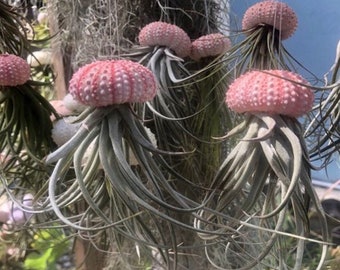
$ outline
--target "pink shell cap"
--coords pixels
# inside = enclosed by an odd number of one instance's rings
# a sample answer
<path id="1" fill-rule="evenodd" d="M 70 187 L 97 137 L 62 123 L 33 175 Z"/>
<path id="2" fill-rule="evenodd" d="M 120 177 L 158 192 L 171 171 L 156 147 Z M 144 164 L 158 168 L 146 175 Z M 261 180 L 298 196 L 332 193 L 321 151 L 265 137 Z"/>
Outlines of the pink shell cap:
<path id="1" fill-rule="evenodd" d="M 185 31 L 179 27 L 175 25 L 163 22 L 153 22 L 148 24 L 142 28 L 139 34 L 139 41 L 140 45 L 145 46 L 163 46 L 167 47 L 171 49 L 175 52 L 177 56 L 182 57 L 187 57 L 190 53 L 191 45 L 191 41 L 189 37 Z"/>
<path id="2" fill-rule="evenodd" d="M 199 38 L 192 42 L 191 51 L 190 57 L 195 60 L 199 60 L 200 58 L 204 58 L 204 57 L 221 55 L 222 54 L 229 50 L 231 46 L 231 42 L 230 39 L 222 34 L 218 33 L 212 33 L 214 34 L 210 34 L 199 37 Z"/>
<path id="3" fill-rule="evenodd" d="M 229 108 L 234 111 L 239 113 L 250 112 L 266 112 L 272 114 L 280 114 L 294 117 L 298 117 L 310 111 L 313 105 L 314 95 L 307 81 L 298 74 L 284 70 L 266 70 L 265 72 L 261 71 L 251 71 L 242 75 L 231 84 L 226 94 L 226 102 Z"/>
<path id="4" fill-rule="evenodd" d="M 0 86 L 14 86 L 21 85 L 25 83 L 29 80 L 30 76 L 30 67 L 28 63 L 23 59 L 20 57 L 13 54 L 1 54 L 0 57 Z"/>
<path id="5" fill-rule="evenodd" d="M 242 30 L 246 31 L 257 26 L 261 24 L 266 24 L 272 26 L 276 29 L 280 31 L 280 38 L 283 40 L 289 38 L 296 30 L 298 24 L 298 20 L 296 15 L 293 9 L 286 4 L 279 1 L 273 0 L 265 0 L 251 6 L 245 13 L 243 17 L 242 24 Z"/>
<path id="6" fill-rule="evenodd" d="M 75 73 L 70 81 L 69 88 L 69 92 L 75 99 L 84 104 L 90 106 L 99 107 L 117 104 L 137 102 L 144 102 L 153 99 L 156 94 L 157 87 L 156 80 L 152 72 L 147 68 L 138 63 L 128 60 L 108 60 L 106 61 L 97 61 L 86 65 L 82 67 Z"/>

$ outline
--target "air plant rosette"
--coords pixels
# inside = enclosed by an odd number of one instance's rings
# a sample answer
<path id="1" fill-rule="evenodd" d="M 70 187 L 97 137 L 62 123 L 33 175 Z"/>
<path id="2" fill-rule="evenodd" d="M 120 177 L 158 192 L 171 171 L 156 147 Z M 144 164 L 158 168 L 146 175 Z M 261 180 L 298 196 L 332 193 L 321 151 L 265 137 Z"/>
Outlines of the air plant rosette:
<path id="1" fill-rule="evenodd" d="M 294 232 L 289 235 L 295 237 L 296 241 L 293 246 L 295 250 L 290 268 L 301 269 L 303 259 L 304 243 L 309 235 L 309 224 L 308 211 L 310 202 L 312 202 L 319 216 L 322 229 L 323 241 L 327 242 L 327 227 L 324 215 L 317 196 L 312 186 L 310 175 L 311 168 L 301 126 L 297 118 L 309 112 L 313 106 L 314 95 L 308 82 L 299 75 L 285 70 L 261 70 L 248 72 L 238 78 L 230 85 L 226 95 L 226 102 L 229 108 L 237 113 L 245 113 L 245 120 L 228 133 L 227 138 L 237 136 L 239 141 L 234 147 L 218 170 L 211 187 L 213 191 L 211 199 L 207 206 L 208 210 L 199 212 L 202 218 L 196 223 L 199 228 L 211 229 L 217 233 L 225 233 L 223 237 L 207 235 L 200 236 L 207 241 L 207 255 L 214 249 L 214 241 L 224 250 L 223 259 L 217 257 L 213 252 L 210 260 L 220 267 L 230 267 L 234 269 L 251 269 L 259 265 L 271 265 L 285 267 L 289 264 L 288 259 L 291 254 L 289 250 L 290 246 L 284 247 L 287 217 L 290 217 Z M 324 243 L 322 256 L 318 269 L 321 269 L 327 247 Z M 228 265 L 219 265 L 223 260 Z"/>
<path id="2" fill-rule="evenodd" d="M 30 79 L 30 68 L 26 61 L 20 57 L 13 54 L 9 54 L 5 53 L 0 55 L 0 67 L 1 73 L 0 77 L 1 107 L 1 118 L 0 147 L 2 154 L 6 156 L 2 165 L 4 172 L 8 176 L 6 185 L 13 182 L 16 178 L 16 185 L 21 184 L 30 188 L 42 186 L 40 181 L 34 182 L 34 179 L 39 179 L 44 173 L 43 163 L 40 160 L 55 147 L 51 137 L 52 124 L 50 118 L 53 113 L 57 114 L 49 103 L 39 92 L 37 88 L 39 85 Z M 18 183 L 19 177 L 21 179 Z"/>
<path id="3" fill-rule="evenodd" d="M 295 60 L 285 48 L 282 41 L 291 37 L 297 29 L 298 20 L 294 10 L 285 3 L 275 0 L 263 0 L 248 8 L 245 13 L 242 20 L 242 29 L 241 33 L 245 36 L 242 40 L 230 49 L 229 54 L 229 60 L 234 62 L 236 73 L 236 77 L 240 75 L 246 70 L 254 68 L 259 69 L 279 69 L 294 70 L 293 64 Z"/>
<path id="4" fill-rule="evenodd" d="M 138 39 L 141 47 L 136 48 L 136 56 L 141 49 L 139 62 L 150 69 L 155 76 L 159 87 L 156 97 L 151 101 L 146 103 L 147 107 L 142 109 L 142 113 L 144 113 L 146 118 L 153 119 L 154 131 L 158 133 L 159 140 L 158 143 L 162 149 L 167 149 L 171 151 L 177 151 L 185 145 L 188 145 L 186 136 L 190 129 L 186 124 L 185 119 L 190 117 L 194 112 L 190 92 L 187 87 L 189 83 L 185 85 L 179 82 L 185 77 L 189 76 L 190 72 L 185 67 L 183 58 L 189 56 L 191 47 L 191 40 L 185 31 L 179 27 L 173 24 L 162 22 L 153 22 L 143 27 L 139 33 Z M 166 130 L 183 130 L 179 133 L 169 134 Z"/>
<path id="5" fill-rule="evenodd" d="M 151 71 L 138 63 L 128 60 L 107 60 L 93 62 L 82 67 L 75 72 L 70 82 L 69 92 L 75 99 L 89 107 L 72 122 L 80 124 L 77 132 L 67 141 L 56 150 L 48 155 L 45 160 L 47 165 L 55 165 L 48 184 L 48 190 L 41 190 L 41 201 L 45 195 L 47 200 L 41 203 L 40 212 L 53 211 L 60 221 L 78 231 L 85 237 L 100 239 L 99 234 L 106 234 L 120 246 L 123 238 L 135 240 L 141 250 L 143 246 L 152 247 L 160 250 L 164 260 L 168 260 L 167 249 L 177 250 L 177 244 L 174 238 L 169 243 L 164 231 L 160 230 L 159 223 L 168 223 L 169 231 L 173 230 L 172 225 L 189 226 L 171 217 L 171 213 L 182 212 L 193 212 L 198 205 L 179 193 L 173 186 L 161 168 L 164 164 L 163 155 L 185 154 L 164 151 L 157 148 L 150 139 L 149 133 L 142 120 L 134 111 L 134 104 L 149 101 L 155 97 L 157 90 L 157 83 Z M 77 205 L 83 205 L 83 211 L 72 214 Z M 131 164 L 131 154 L 133 154 L 134 164 Z"/>
<path id="6" fill-rule="evenodd" d="M 185 66 L 186 60 L 189 56 L 191 52 L 191 40 L 185 31 L 179 27 L 173 24 L 158 21 L 148 24 L 141 29 L 138 39 L 141 46 L 132 49 L 128 57 L 132 57 L 137 61 L 150 69 L 156 77 L 159 89 L 155 98 L 143 104 L 137 108 L 138 114 L 146 120 L 146 124 L 157 137 L 157 145 L 162 149 L 173 152 L 182 151 L 189 152 L 195 150 L 200 142 L 199 134 L 194 134 L 192 125 L 195 115 L 200 114 L 197 110 L 197 104 L 201 98 L 198 87 L 195 82 L 195 78 Z M 174 178 L 183 177 L 182 183 L 188 183 L 193 186 L 196 179 L 200 178 L 198 175 L 192 176 L 200 170 L 192 170 L 196 167 L 195 158 L 196 160 L 195 152 L 191 155 L 187 155 L 182 158 L 178 156 L 175 157 L 171 156 L 166 157 L 167 161 L 178 173 L 173 170 L 169 173 L 176 176 Z"/>
<path id="7" fill-rule="evenodd" d="M 45 98 L 40 94 L 39 90 L 41 85 L 37 82 L 30 79 L 31 69 L 25 60 L 21 57 L 30 53 L 30 48 L 31 44 L 26 36 L 25 19 L 10 6 L 0 1 L 0 22 L 3 28 L 0 34 L 0 124 L 1 128 L 0 137 L 0 149 L 3 156 L 5 157 L 1 165 L 5 176 L 1 178 L 5 186 L 12 184 L 12 188 L 22 187 L 20 188 L 38 189 L 41 187 L 43 180 L 46 175 L 46 171 L 41 160 L 55 145 L 51 138 L 51 134 L 52 124 L 50 120 L 50 116 L 56 113 L 53 108 Z"/>
<path id="8" fill-rule="evenodd" d="M 340 101 L 340 78 L 339 74 L 340 66 L 340 41 L 337 46 L 337 49 L 335 61 L 330 71 L 331 74 L 329 83 L 326 81 L 325 87 L 317 88 L 319 99 L 316 105 L 314 106 L 313 111 L 312 119 L 306 129 L 305 134 L 306 139 L 310 147 L 310 157 L 312 161 L 321 161 L 321 164 L 326 165 L 332 162 L 340 153 L 340 111 L 339 107 Z"/>

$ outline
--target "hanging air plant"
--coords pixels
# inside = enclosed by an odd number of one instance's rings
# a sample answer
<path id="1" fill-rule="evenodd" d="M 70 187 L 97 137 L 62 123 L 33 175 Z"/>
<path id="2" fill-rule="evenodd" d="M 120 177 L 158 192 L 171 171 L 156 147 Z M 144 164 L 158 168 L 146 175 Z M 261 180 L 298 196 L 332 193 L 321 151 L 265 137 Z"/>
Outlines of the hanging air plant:
<path id="1" fill-rule="evenodd" d="M 191 186 L 204 186 L 209 185 L 211 177 L 219 163 L 222 155 L 221 147 L 217 143 L 213 144 L 211 137 L 220 133 L 225 127 L 222 123 L 222 117 L 227 117 L 222 105 L 225 88 L 225 78 L 220 79 L 219 75 L 221 71 L 220 65 L 215 61 L 210 65 L 209 61 L 201 61 L 196 74 L 192 74 L 186 67 L 186 58 L 192 57 L 214 59 L 218 56 L 222 56 L 230 46 L 230 42 L 228 38 L 218 33 L 204 36 L 192 43 L 186 33 L 176 25 L 162 22 L 153 22 L 141 29 L 139 36 L 140 45 L 147 45 L 148 47 L 141 47 L 136 50 L 146 51 L 139 61 L 151 69 L 155 75 L 160 86 L 155 99 L 146 103 L 147 107 L 142 109 L 143 116 L 147 119 L 152 119 L 149 126 L 156 136 L 159 147 L 170 151 L 190 151 L 195 148 L 195 152 L 182 158 L 169 156 L 167 160 L 171 167 L 176 169 L 175 177 L 184 178 L 182 183 L 187 183 Z M 187 65 L 193 71 L 196 63 L 191 62 Z M 186 189 L 191 192 L 192 187 Z M 174 131 L 169 134 L 169 130 Z"/>
<path id="2" fill-rule="evenodd" d="M 300 124 L 296 118 L 309 112 L 313 106 L 314 95 L 307 81 L 297 74 L 283 70 L 250 71 L 235 80 L 230 86 L 226 95 L 226 102 L 230 109 L 238 113 L 245 113 L 245 121 L 230 131 L 227 137 L 239 136 L 239 143 L 234 147 L 218 170 L 212 186 L 214 197 L 207 206 L 215 211 L 208 210 L 200 212 L 208 221 L 205 227 L 203 221 L 198 222 L 200 228 L 215 228 L 216 232 L 230 234 L 225 240 L 230 243 L 225 245 L 224 258 L 232 269 L 253 269 L 260 261 L 263 265 L 272 263 L 276 266 L 283 263 L 288 265 L 289 250 L 278 250 L 281 243 L 280 232 L 284 231 L 286 218 L 291 215 L 297 237 L 302 237 L 296 240 L 296 253 L 294 269 L 300 269 L 302 264 L 304 245 L 304 239 L 309 233 L 309 220 L 307 215 L 310 201 L 314 204 L 320 217 L 323 233 L 323 240 L 327 241 L 327 228 L 325 218 L 310 179 L 310 167 L 308 156 Z M 217 258 L 210 258 L 220 267 L 224 267 Z M 202 235 L 210 245 L 211 236 Z M 212 240 L 219 244 L 222 238 L 216 237 Z M 273 250 L 277 260 L 269 256 Z M 252 236 L 252 230 L 257 231 L 256 235 Z M 323 259 L 317 268 L 320 269 Z M 326 244 L 322 251 L 326 252 Z"/>
<path id="3" fill-rule="evenodd" d="M 100 232 L 105 233 L 106 229 L 112 228 L 117 236 L 115 240 L 119 245 L 121 236 L 136 240 L 142 246 L 166 247 L 176 248 L 177 242 L 173 239 L 171 243 L 165 242 L 163 234 L 156 222 L 169 223 L 169 231 L 172 223 L 183 224 L 170 216 L 172 212 L 189 212 L 197 205 L 178 193 L 163 173 L 161 166 L 165 164 L 162 155 L 171 155 L 176 153 L 169 153 L 159 149 L 153 144 L 148 131 L 133 110 L 133 104 L 147 102 L 155 97 L 157 90 L 157 83 L 151 71 L 138 63 L 127 60 L 107 60 L 94 62 L 80 68 L 72 77 L 69 88 L 70 93 L 75 99 L 89 107 L 72 122 L 79 125 L 77 132 L 67 141 L 55 151 L 47 156 L 46 164 L 56 164 L 49 180 L 48 194 L 43 210 L 53 210 L 60 220 L 73 228 L 90 234 Z M 72 209 L 81 202 L 85 205 L 83 212 L 72 215 Z"/>
<path id="4" fill-rule="evenodd" d="M 293 69 L 292 63 L 294 60 L 284 47 L 282 41 L 292 36 L 297 28 L 298 22 L 297 17 L 293 9 L 283 2 L 275 0 L 264 0 L 255 4 L 246 10 L 242 20 L 242 33 L 246 36 L 242 41 L 234 46 L 230 51 L 229 58 L 235 62 L 236 74 L 238 76 L 248 69 L 284 69 L 289 70 Z"/>
<path id="5" fill-rule="evenodd" d="M 0 137 L 0 149 L 2 153 L 6 158 L 2 166 L 5 176 L 4 180 L 6 185 L 12 184 L 15 186 L 28 187 L 31 189 L 40 188 L 42 184 L 45 173 L 41 160 L 55 146 L 51 138 L 51 134 L 52 124 L 50 118 L 51 114 L 56 114 L 52 107 L 48 102 L 39 92 L 39 83 L 30 80 L 30 68 L 26 61 L 21 58 L 30 53 L 30 43 L 27 38 L 25 25 L 26 21 L 14 8 L 0 1 L 0 23 L 1 27 L 0 36 L 0 68 L 1 72 L 0 77 L 0 124 L 1 128 Z"/>
<path id="6" fill-rule="evenodd" d="M 138 57 L 139 62 L 150 69 L 156 77 L 159 87 L 156 98 L 147 104 L 149 113 L 145 116 L 154 117 L 154 128 L 159 134 L 160 141 L 159 142 L 160 147 L 164 149 L 168 148 L 172 145 L 181 149 L 186 142 L 179 144 L 180 140 L 184 139 L 183 134 L 173 134 L 174 137 L 169 141 L 165 140 L 169 135 L 165 128 L 165 124 L 172 130 L 178 130 L 182 125 L 182 132 L 188 128 L 184 126 L 183 122 L 173 121 L 168 121 L 164 124 L 165 119 L 175 120 L 189 117 L 195 112 L 190 102 L 190 92 L 182 85 L 176 82 L 191 74 L 184 66 L 182 57 L 186 57 L 190 54 L 191 44 L 190 38 L 182 29 L 175 25 L 162 22 L 153 22 L 143 27 L 139 34 L 139 41 L 142 47 L 136 48 L 136 52 L 131 54 Z M 171 128 L 172 125 L 177 128 Z"/>
<path id="7" fill-rule="evenodd" d="M 250 35 L 258 28 L 265 28 L 269 26 L 272 29 L 269 29 L 270 32 L 277 31 L 276 36 L 277 34 L 279 39 L 283 40 L 287 39 L 293 35 L 296 30 L 298 22 L 295 12 L 286 4 L 282 2 L 274 0 L 264 0 L 248 8 L 243 17 L 242 24 L 242 28 L 246 35 Z"/>
<path id="8" fill-rule="evenodd" d="M 332 72 L 331 80 L 326 87 L 320 90 L 320 97 L 319 101 L 315 106 L 313 111 L 315 112 L 305 132 L 305 136 L 310 144 L 310 158 L 313 160 L 321 160 L 324 165 L 329 164 L 335 156 L 340 154 L 340 111 L 339 107 L 340 101 L 340 83 L 339 79 L 340 61 L 340 41 L 338 45 L 335 62 L 331 70 Z"/>
<path id="9" fill-rule="evenodd" d="M 148 102 L 144 103 L 136 110 L 141 117 L 145 119 L 148 127 L 156 134 L 158 148 L 173 152 L 183 151 L 188 152 L 196 148 L 196 145 L 199 139 L 192 132 L 192 117 L 199 112 L 196 111 L 196 105 L 199 94 L 193 78 L 189 78 L 191 74 L 186 68 L 184 58 L 189 56 L 191 49 L 191 40 L 184 30 L 173 24 L 162 22 L 152 22 L 142 28 L 139 34 L 139 42 L 141 46 L 132 49 L 132 51 L 128 56 L 133 57 L 142 64 L 150 69 L 155 76 L 159 87 L 155 98 Z M 169 170 L 176 174 L 176 178 L 180 176 L 192 180 L 192 173 L 196 174 L 196 170 L 188 169 L 187 165 L 194 169 L 193 154 L 182 158 L 170 156 L 166 157 L 169 164 L 171 164 Z"/>
<path id="10" fill-rule="evenodd" d="M 51 138 L 51 134 L 52 124 L 50 120 L 50 116 L 54 111 L 47 101 L 39 93 L 34 87 L 34 82 L 30 80 L 30 68 L 26 61 L 18 56 L 11 54 L 0 54 L 0 69 L 1 73 L 0 78 L 1 105 L 0 120 L 1 118 L 0 147 L 1 151 L 6 158 L 3 164 L 4 171 L 7 176 L 7 184 L 15 180 L 17 184 L 33 188 L 41 185 L 40 181 L 36 182 L 32 179 L 40 179 L 39 174 L 44 171 L 41 160 L 55 146 Z"/>

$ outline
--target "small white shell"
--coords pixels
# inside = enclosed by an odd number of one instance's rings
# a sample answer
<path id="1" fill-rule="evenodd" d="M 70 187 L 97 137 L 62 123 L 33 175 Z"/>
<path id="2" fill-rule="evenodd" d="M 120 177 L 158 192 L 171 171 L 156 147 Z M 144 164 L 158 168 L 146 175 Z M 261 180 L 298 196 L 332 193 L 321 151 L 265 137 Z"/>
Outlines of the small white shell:
<path id="1" fill-rule="evenodd" d="M 74 99 L 74 98 L 69 92 L 63 99 L 64 106 L 69 110 L 73 112 L 80 113 L 84 111 L 88 106 L 85 105 Z"/>
<path id="2" fill-rule="evenodd" d="M 36 51 L 31 54 L 27 56 L 27 63 L 32 67 L 38 67 L 42 65 L 50 65 L 51 63 L 52 54 L 50 51 L 44 50 L 40 50 L 42 51 Z"/>
<path id="3" fill-rule="evenodd" d="M 70 139 L 71 139 L 73 135 L 77 132 L 81 124 L 82 123 L 72 123 L 72 120 L 76 117 L 70 116 L 69 117 L 65 117 L 54 121 L 53 125 L 52 134 L 52 138 L 56 144 L 60 147 Z"/>

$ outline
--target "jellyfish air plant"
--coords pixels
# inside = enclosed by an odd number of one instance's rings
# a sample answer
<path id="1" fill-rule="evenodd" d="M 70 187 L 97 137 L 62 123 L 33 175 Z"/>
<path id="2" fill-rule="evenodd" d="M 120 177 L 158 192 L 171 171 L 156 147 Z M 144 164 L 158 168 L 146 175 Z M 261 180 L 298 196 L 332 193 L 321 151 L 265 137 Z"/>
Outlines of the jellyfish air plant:
<path id="1" fill-rule="evenodd" d="M 0 36 L 0 75 L 1 79 L 0 86 L 0 151 L 6 157 L 1 165 L 4 173 L 3 184 L 8 185 L 15 182 L 15 186 L 20 188 L 27 187 L 33 190 L 39 189 L 43 182 L 46 172 L 41 159 L 43 157 L 53 149 L 55 145 L 51 137 L 52 124 L 50 120 L 51 114 L 56 114 L 53 108 L 45 98 L 39 92 L 41 84 L 35 81 L 30 79 L 30 66 L 21 58 L 26 55 L 30 54 L 31 44 L 27 36 L 26 20 L 16 9 L 0 0 L 0 23 L 1 27 Z"/>
<path id="2" fill-rule="evenodd" d="M 48 155 L 46 159 L 46 164 L 55 164 L 49 183 L 45 205 L 47 210 L 53 209 L 60 221 L 78 230 L 86 231 L 90 234 L 100 231 L 104 233 L 111 228 L 119 235 L 134 239 L 142 246 L 146 243 L 150 246 L 158 246 L 163 240 L 158 238 L 164 232 L 157 234 L 159 218 L 165 222 L 173 222 L 169 216 L 172 211 L 190 211 L 191 203 L 177 193 L 162 171 L 161 166 L 162 154 L 177 154 L 160 150 L 152 143 L 147 130 L 142 121 L 133 110 L 133 104 L 146 102 L 151 100 L 155 97 L 157 90 L 157 81 L 150 70 L 138 63 L 128 60 L 107 60 L 93 62 L 82 67 L 74 73 L 69 85 L 69 92 L 78 102 L 90 106 L 72 122 L 79 124 L 78 131 L 67 141 L 55 151 Z M 70 206 L 78 203 L 83 200 L 87 206 L 82 214 L 72 215 L 68 210 Z M 130 163 L 132 153 L 135 165 Z M 175 247 L 178 243 L 172 243 L 171 248 Z"/>
<path id="3" fill-rule="evenodd" d="M 52 124 L 50 119 L 50 115 L 55 112 L 53 108 L 45 98 L 41 96 L 34 81 L 30 81 L 30 68 L 26 61 L 14 54 L 0 54 L 0 92 L 1 96 L 0 103 L 0 124 L 1 128 L 0 137 L 0 147 L 1 153 L 7 157 L 2 165 L 8 182 L 6 184 L 16 181 L 18 184 L 19 174 L 23 185 L 31 188 L 42 185 L 40 181 L 34 182 L 34 179 L 40 179 L 41 172 L 44 171 L 41 159 L 53 149 L 55 145 L 51 137 Z"/>
<path id="4" fill-rule="evenodd" d="M 177 83 L 183 78 L 191 74 L 189 72 L 183 65 L 183 57 L 189 56 L 191 48 L 191 40 L 184 30 L 175 25 L 163 22 L 152 22 L 141 29 L 138 37 L 143 52 L 142 57 L 139 61 L 142 64 L 148 67 L 155 75 L 160 87 L 160 91 L 156 94 L 160 96 L 157 100 L 162 98 L 167 105 L 177 109 L 173 112 L 169 112 L 169 115 L 166 114 L 166 109 L 160 112 L 170 118 L 182 117 L 187 116 L 190 111 L 190 98 L 184 89 L 182 85 Z M 146 54 L 143 50 L 147 46 Z M 160 99 L 159 107 L 162 102 Z"/>
<path id="5" fill-rule="evenodd" d="M 197 98 L 200 98 L 198 89 L 195 80 L 187 69 L 184 64 L 184 59 L 189 57 L 191 50 L 191 40 L 185 31 L 179 27 L 173 24 L 162 22 L 153 22 L 143 27 L 139 34 L 138 39 L 141 46 L 133 48 L 128 57 L 132 57 L 151 70 L 155 76 L 159 87 L 156 97 L 152 100 L 142 104 L 140 108 L 136 110 L 140 116 L 147 120 L 148 126 L 156 135 L 159 148 L 172 152 L 183 151 L 188 152 L 196 148 L 196 143 L 197 139 L 192 132 L 192 117 L 199 112 L 196 111 Z M 167 159 L 172 168 L 176 167 L 178 172 L 182 173 L 189 172 L 195 173 L 197 170 L 189 169 L 182 170 L 179 168 L 186 164 L 191 163 L 186 155 L 182 158 L 178 157 L 168 156 Z"/>
<path id="6" fill-rule="evenodd" d="M 280 1 L 272 0 L 265 0 L 259 2 L 248 8 L 244 14 L 242 21 L 242 33 L 246 36 L 230 50 L 229 58 L 234 60 L 238 76 L 248 69 L 280 69 L 293 70 L 292 64 L 295 60 L 284 47 L 282 41 L 287 39 L 293 35 L 297 28 L 298 20 L 294 10 L 284 3 Z"/>
<path id="7" fill-rule="evenodd" d="M 157 93 L 157 97 L 153 100 L 157 103 L 149 105 L 150 109 L 159 113 L 159 115 L 163 115 L 167 118 L 179 118 L 186 117 L 192 112 L 190 104 L 190 97 L 182 85 L 177 82 L 184 77 L 190 75 L 189 71 L 184 67 L 182 58 L 189 56 L 191 47 L 191 40 L 184 30 L 175 25 L 163 22 L 153 22 L 143 27 L 139 34 L 139 42 L 142 47 L 136 48 L 137 52 L 131 55 L 139 57 L 139 62 L 150 69 L 155 76 L 160 89 Z M 140 49 L 140 55 L 138 52 Z"/>
<path id="8" fill-rule="evenodd" d="M 309 112 L 312 107 L 314 95 L 308 82 L 298 74 L 284 70 L 249 71 L 236 79 L 229 87 L 226 94 L 226 103 L 234 112 L 245 114 L 245 120 L 228 133 L 227 137 L 237 136 L 238 142 L 221 165 L 216 174 L 211 187 L 213 191 L 212 198 L 207 205 L 208 209 L 200 212 L 201 218 L 197 223 L 198 228 L 210 229 L 219 233 L 225 230 L 228 237 L 224 235 L 226 243 L 223 255 L 230 264 L 218 266 L 234 269 L 253 269 L 259 262 L 265 264 L 274 263 L 275 267 L 283 262 L 286 266 L 294 262 L 294 269 L 301 269 L 303 253 L 305 247 L 303 238 L 308 237 L 309 229 L 308 207 L 311 200 L 319 216 L 324 241 L 327 241 L 327 228 L 324 215 L 319 203 L 318 198 L 312 186 L 310 175 L 310 165 L 300 123 L 297 118 Z M 293 247 L 287 246 L 280 251 L 281 241 L 287 241 L 281 234 L 286 231 L 285 222 L 290 215 L 291 225 L 295 231 L 296 238 Z M 211 235 L 201 235 L 213 248 L 212 240 L 217 244 L 224 240 L 220 237 L 212 238 Z M 324 244 L 322 257 L 318 269 L 322 266 L 326 249 Z M 289 248 L 295 249 L 294 258 L 289 258 Z M 219 259 L 211 257 L 212 261 Z"/>
<path id="9" fill-rule="evenodd" d="M 305 134 L 306 139 L 310 147 L 310 157 L 312 161 L 319 160 L 325 165 L 329 164 L 335 156 L 340 154 L 340 107 L 339 109 L 340 100 L 340 40 L 337 47 L 337 52 L 334 64 L 331 69 L 332 74 L 330 80 L 325 87 L 319 89 L 319 93 L 320 99 L 314 107 L 313 110 L 313 117 L 306 129 Z"/>
<path id="10" fill-rule="evenodd" d="M 273 29 L 278 32 L 272 34 L 276 34 L 282 41 L 292 36 L 296 30 L 298 22 L 297 17 L 294 11 L 286 4 L 282 2 L 274 0 L 265 0 L 251 6 L 245 13 L 243 17 L 242 24 L 242 28 L 245 34 L 248 35 L 255 31 L 256 28 L 271 27 L 267 30 L 273 33 Z"/>

